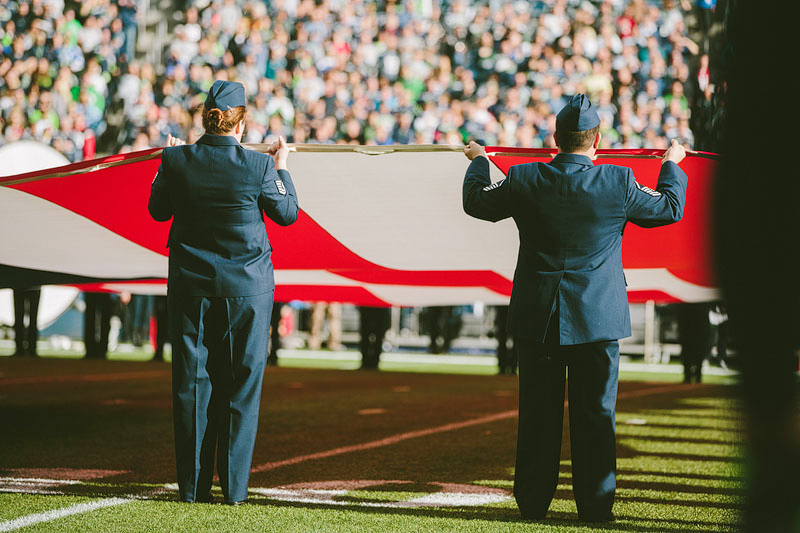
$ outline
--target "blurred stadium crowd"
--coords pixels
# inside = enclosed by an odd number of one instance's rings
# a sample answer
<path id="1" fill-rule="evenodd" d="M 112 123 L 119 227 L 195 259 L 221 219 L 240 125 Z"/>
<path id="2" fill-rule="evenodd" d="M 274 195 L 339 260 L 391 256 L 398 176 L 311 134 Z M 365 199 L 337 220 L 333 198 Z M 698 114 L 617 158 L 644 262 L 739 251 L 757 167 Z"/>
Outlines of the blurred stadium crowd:
<path id="1" fill-rule="evenodd" d="M 553 146 L 554 115 L 572 93 L 587 92 L 600 110 L 604 148 L 665 148 L 670 137 L 699 150 L 718 150 L 710 122 L 718 119 L 716 69 L 709 61 L 707 39 L 690 38 L 689 19 L 700 36 L 709 28 L 714 1 L 580 0 L 487 1 L 441 0 L 376 1 L 314 0 L 191 0 L 175 3 L 174 36 L 164 49 L 163 65 L 153 65 L 135 58 L 137 0 L 33 1 L 0 0 L 0 144 L 27 138 L 49 143 L 73 162 L 94 157 L 99 138 L 101 151 L 118 152 L 165 145 L 168 133 L 192 141 L 203 133 L 199 109 L 214 78 L 233 79 L 244 82 L 250 102 L 245 142 L 270 142 L 280 134 L 292 142 L 378 144 L 435 143 L 459 144 L 473 138 L 490 145 Z"/>

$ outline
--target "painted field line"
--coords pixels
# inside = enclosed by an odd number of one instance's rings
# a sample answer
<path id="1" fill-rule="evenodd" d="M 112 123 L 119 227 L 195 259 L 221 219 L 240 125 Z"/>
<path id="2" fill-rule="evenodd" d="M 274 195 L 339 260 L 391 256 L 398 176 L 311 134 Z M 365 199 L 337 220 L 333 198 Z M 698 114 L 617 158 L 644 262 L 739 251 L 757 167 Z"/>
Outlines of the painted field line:
<path id="1" fill-rule="evenodd" d="M 107 498 L 103 499 L 74 505 L 67 507 L 29 515 L 8 521 L 0 522 L 0 532 L 6 532 L 15 530 L 43 522 L 47 522 L 68 516 L 90 512 L 103 508 L 117 506 L 129 503 L 134 501 L 134 499 L 128 498 Z"/>
<path id="2" fill-rule="evenodd" d="M 381 355 L 381 362 L 416 364 L 449 365 L 489 367 L 497 367 L 497 360 L 494 355 L 463 355 L 441 354 L 433 355 L 420 352 L 386 352 Z M 361 352 L 355 351 L 332 352 L 323 350 L 295 349 L 282 348 L 279 352 L 279 365 L 281 359 L 288 360 L 317 360 L 356 363 L 360 363 L 362 358 Z M 661 374 L 682 374 L 684 370 L 682 365 L 655 363 L 645 363 L 637 361 L 621 360 L 619 366 L 620 372 L 637 372 Z M 737 371 L 719 368 L 709 365 L 707 361 L 703 368 L 703 373 L 710 375 L 729 376 L 738 375 Z"/>
<path id="3" fill-rule="evenodd" d="M 36 376 L 12 378 L 0 378 L 0 385 L 19 385 L 70 382 L 100 382 L 129 380 L 167 376 L 171 375 L 171 370 L 150 370 L 146 371 L 94 374 L 61 375 L 59 376 Z"/>
<path id="4" fill-rule="evenodd" d="M 409 500 L 375 502 L 371 501 L 357 501 L 337 498 L 347 495 L 348 490 L 264 488 L 252 488 L 248 491 L 262 496 L 268 499 L 296 503 L 307 503 L 321 505 L 344 506 L 378 508 L 414 508 L 437 507 L 475 507 L 498 503 L 502 503 L 511 500 L 510 496 L 503 494 L 477 493 L 452 493 L 442 492 L 426 494 Z"/>
<path id="5" fill-rule="evenodd" d="M 72 485 L 81 483 L 81 480 L 65 480 L 41 478 L 13 477 L 0 477 L 0 488 L 3 484 L 10 483 L 44 484 L 51 484 Z"/>
<path id="6" fill-rule="evenodd" d="M 251 472 L 256 473 L 313 460 L 326 458 L 352 452 L 368 450 L 398 443 L 407 440 L 492 422 L 515 417 L 518 410 L 510 410 L 460 422 L 452 423 L 430 428 L 401 433 L 373 441 L 352 445 L 340 447 L 320 452 L 298 456 L 279 461 L 266 463 L 252 467 Z"/>
<path id="7" fill-rule="evenodd" d="M 493 356 L 471 355 L 459 355 L 441 354 L 433 355 L 421 353 L 404 353 L 386 352 L 381 354 L 381 362 L 448 365 L 480 366 L 497 367 L 497 359 Z M 279 353 L 279 363 L 281 359 L 290 360 L 294 359 L 305 360 L 318 360 L 360 363 L 363 355 L 357 351 L 332 352 L 321 350 L 297 350 L 281 349 Z"/>
<path id="8" fill-rule="evenodd" d="M 401 433 L 380 439 L 353 445 L 344 446 L 324 451 L 293 457 L 278 461 L 264 463 L 253 467 L 250 473 L 258 473 L 313 460 L 323 459 L 348 453 L 373 449 L 394 444 L 408 440 L 503 420 L 517 417 L 518 410 L 514 409 L 464 421 L 446 424 L 430 428 Z M 694 386 L 689 384 L 681 384 L 656 387 L 648 387 L 632 391 L 628 391 L 618 394 L 618 399 L 658 394 L 675 391 Z M 569 402 L 565 402 L 566 407 Z"/>

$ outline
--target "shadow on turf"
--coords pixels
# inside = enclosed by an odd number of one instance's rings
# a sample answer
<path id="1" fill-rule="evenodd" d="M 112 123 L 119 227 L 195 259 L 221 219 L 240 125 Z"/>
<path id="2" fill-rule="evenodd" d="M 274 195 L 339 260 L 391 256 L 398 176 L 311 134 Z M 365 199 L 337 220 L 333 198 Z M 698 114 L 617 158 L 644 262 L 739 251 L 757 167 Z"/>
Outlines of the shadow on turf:
<path id="1" fill-rule="evenodd" d="M 647 422 L 646 426 L 650 428 L 661 428 L 673 430 L 686 430 L 709 431 L 732 433 L 744 435 L 746 431 L 745 428 L 732 426 L 728 427 L 719 428 L 700 425 L 684 424 L 654 423 Z M 631 412 L 625 412 L 626 416 Z M 681 441 L 684 439 L 676 439 Z M 619 424 L 624 426 L 624 423 Z M 642 416 L 646 417 L 646 415 L 642 415 Z"/>
<path id="2" fill-rule="evenodd" d="M 620 437 L 617 442 L 617 459 L 624 458 L 630 459 L 634 458 L 655 457 L 659 459 L 673 459 L 683 461 L 710 462 L 733 463 L 739 464 L 744 462 L 744 458 L 740 456 L 712 454 L 696 454 L 666 451 L 646 451 L 636 449 L 626 444 L 626 440 L 651 440 L 645 437 Z M 685 442 L 680 439 L 674 439 L 673 442 L 678 443 Z"/>
<path id="3" fill-rule="evenodd" d="M 736 524 L 666 518 L 650 518 L 617 514 L 617 521 L 613 523 L 595 523 L 581 522 L 575 513 L 550 511 L 546 520 L 523 520 L 515 507 L 484 507 L 418 508 L 364 507 L 363 500 L 334 505 L 323 503 L 294 502 L 272 499 L 263 496 L 251 494 L 248 499 L 248 506 L 279 507 L 314 510 L 354 511 L 366 514 L 427 517 L 512 523 L 523 523 L 545 527 L 581 527 L 606 531 L 617 531 L 677 533 L 693 530 L 726 527 L 735 528 Z M 164 489 L 162 485 L 140 484 L 84 484 L 71 487 L 61 487 L 61 491 L 53 496 L 65 495 L 103 498 L 112 497 L 129 497 L 143 500 L 184 505 L 194 505 L 180 503 L 174 491 Z M 708 506 L 735 509 L 735 506 L 719 504 L 702 505 L 709 502 L 687 502 L 670 500 L 670 505 Z M 617 497 L 617 501 L 630 501 L 663 504 L 663 500 L 636 497 L 632 498 Z M 571 491 L 557 490 L 555 499 L 571 499 Z M 204 505 L 214 505 L 233 513 L 237 512 L 237 508 L 214 504 L 199 504 Z M 666 527 L 662 524 L 671 524 L 675 527 Z"/>
<path id="4" fill-rule="evenodd" d="M 605 531 L 622 531 L 676 533 L 688 531 L 686 525 L 690 529 L 726 526 L 717 522 L 688 521 L 676 519 L 654 519 L 630 516 L 617 515 L 617 521 L 613 523 L 591 523 L 579 521 L 576 514 L 564 512 L 550 512 L 546 520 L 523 520 L 515 508 L 484 507 L 479 509 L 459 508 L 374 508 L 364 507 L 354 503 L 350 505 L 311 504 L 256 498 L 252 497 L 247 500 L 250 505 L 259 505 L 267 507 L 288 507 L 305 509 L 357 511 L 366 514 L 373 514 L 407 516 L 416 516 L 432 518 L 445 518 L 467 520 L 480 520 L 496 522 L 517 523 L 555 527 L 581 527 L 601 529 Z M 665 524 L 663 523 L 675 524 L 673 528 L 665 528 L 660 525 L 656 530 L 654 524 Z"/>
<path id="5" fill-rule="evenodd" d="M 745 492 L 744 488 L 731 487 L 712 487 L 699 485 L 689 485 L 678 482 L 663 482 L 641 481 L 626 479 L 622 476 L 618 476 L 617 481 L 617 489 L 648 490 L 670 493 L 705 494 L 714 495 L 723 495 L 744 497 Z M 571 485 L 572 481 L 570 477 L 562 476 L 558 482 L 562 485 Z M 639 501 L 633 499 L 617 495 L 616 500 L 633 501 Z M 648 475 L 647 472 L 636 471 L 631 473 L 631 475 Z M 653 472 L 652 475 L 662 476 L 663 474 Z M 569 496 L 565 492 L 564 496 Z"/>
<path id="6" fill-rule="evenodd" d="M 617 469 L 618 478 L 622 476 L 650 475 L 662 477 L 668 477 L 716 481 L 724 481 L 745 483 L 746 479 L 742 476 L 730 475 L 721 475 L 709 474 L 691 473 L 669 472 L 625 469 Z M 656 485 L 654 483 L 650 485 Z"/>
<path id="7" fill-rule="evenodd" d="M 705 438 L 683 437 L 678 438 L 674 437 L 632 434 L 626 434 L 618 430 L 617 440 L 622 441 L 626 439 L 644 440 L 671 443 L 669 442 L 688 444 L 732 445 L 737 445 L 741 444 L 741 439 L 723 438 L 719 439 Z"/>

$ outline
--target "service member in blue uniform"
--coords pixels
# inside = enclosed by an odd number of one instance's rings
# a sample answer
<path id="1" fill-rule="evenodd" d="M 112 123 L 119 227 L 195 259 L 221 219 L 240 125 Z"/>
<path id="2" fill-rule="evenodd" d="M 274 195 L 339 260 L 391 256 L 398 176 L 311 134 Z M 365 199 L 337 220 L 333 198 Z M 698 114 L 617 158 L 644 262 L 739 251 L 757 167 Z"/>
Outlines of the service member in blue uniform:
<path id="1" fill-rule="evenodd" d="M 176 454 L 180 499 L 187 502 L 209 501 L 215 460 L 225 503 L 236 504 L 245 501 L 256 434 L 274 288 L 271 248 L 265 229 L 263 213 L 282 226 L 294 223 L 299 212 L 296 192 L 286 165 L 288 150 L 282 138 L 272 146 L 269 155 L 246 149 L 240 143 L 245 125 L 246 107 L 244 87 L 238 82 L 216 81 L 210 89 L 203 111 L 204 134 L 193 146 L 171 141 L 163 151 L 161 165 L 152 186 L 149 209 L 153 218 L 162 222 L 173 218 L 169 236 L 168 311 L 173 350 L 173 404 Z"/>
<path id="2" fill-rule="evenodd" d="M 615 421 L 619 352 L 618 339 L 630 336 L 630 318 L 621 253 L 623 231 L 628 221 L 647 228 L 678 222 L 682 216 L 688 178 L 678 165 L 686 151 L 674 141 L 664 155 L 656 190 L 638 184 L 629 168 L 612 165 L 594 165 L 593 159 L 600 140 L 598 115 L 586 95 L 575 95 L 557 116 L 555 138 L 560 152 L 548 163 L 533 163 L 512 166 L 504 180 L 490 184 L 489 163 L 483 147 L 473 142 L 464 149 L 471 162 L 463 183 L 463 206 L 468 215 L 493 222 L 512 217 L 519 231 L 520 245 L 510 305 L 509 329 L 518 350 L 520 382 L 518 438 L 514 493 L 523 518 L 544 519 L 558 483 L 566 376 L 569 375 L 569 406 L 573 489 L 580 519 L 587 521 L 611 521 L 616 481 Z"/>

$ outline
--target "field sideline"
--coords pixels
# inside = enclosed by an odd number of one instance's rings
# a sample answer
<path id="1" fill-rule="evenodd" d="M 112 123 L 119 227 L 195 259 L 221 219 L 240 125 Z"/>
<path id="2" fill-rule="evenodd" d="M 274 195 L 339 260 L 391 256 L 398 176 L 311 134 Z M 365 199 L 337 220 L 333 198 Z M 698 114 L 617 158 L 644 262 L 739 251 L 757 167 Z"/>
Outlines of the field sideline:
<path id="1" fill-rule="evenodd" d="M 671 374 L 628 374 L 620 384 L 618 408 L 618 490 L 614 524 L 597 529 L 578 522 L 571 491 L 568 431 L 565 427 L 561 480 L 547 521 L 532 523 L 520 521 L 511 493 L 516 430 L 517 379 L 472 373 L 368 372 L 313 368 L 288 367 L 270 368 L 265 378 L 259 432 L 251 479 L 250 505 L 237 508 L 215 505 L 177 503 L 174 485 L 169 365 L 119 361 L 93 361 L 46 358 L 35 360 L 0 357 L 0 531 L 566 531 L 735 531 L 743 491 L 740 411 L 733 400 L 733 387 L 722 383 L 685 386 Z"/>

